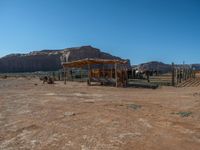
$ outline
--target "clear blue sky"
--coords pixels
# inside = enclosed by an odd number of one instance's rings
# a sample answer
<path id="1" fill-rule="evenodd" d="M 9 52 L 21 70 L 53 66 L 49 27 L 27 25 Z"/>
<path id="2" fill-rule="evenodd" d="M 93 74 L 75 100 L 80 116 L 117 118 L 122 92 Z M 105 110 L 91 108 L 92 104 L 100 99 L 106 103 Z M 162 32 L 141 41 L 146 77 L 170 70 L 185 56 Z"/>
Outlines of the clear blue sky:
<path id="1" fill-rule="evenodd" d="M 34 50 L 49 49 L 58 49 L 77 46 L 87 45 L 91 45 L 105 51 L 124 58 L 129 58 L 133 64 L 155 60 L 171 63 L 173 61 L 180 64 L 184 61 L 187 63 L 200 63 L 200 0 L 0 0 L 0 57 L 10 53 L 26 53 Z"/>

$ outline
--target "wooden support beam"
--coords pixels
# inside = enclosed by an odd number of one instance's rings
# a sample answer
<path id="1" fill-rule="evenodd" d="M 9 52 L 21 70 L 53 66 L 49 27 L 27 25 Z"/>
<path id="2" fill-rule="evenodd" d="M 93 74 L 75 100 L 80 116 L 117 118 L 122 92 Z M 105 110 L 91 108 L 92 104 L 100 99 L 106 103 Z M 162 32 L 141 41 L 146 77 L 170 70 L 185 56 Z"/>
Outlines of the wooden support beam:
<path id="1" fill-rule="evenodd" d="M 178 83 L 178 73 L 177 68 L 174 68 L 175 72 L 174 81 L 175 79 L 175 87 Z"/>
<path id="2" fill-rule="evenodd" d="M 183 70 L 179 69 L 179 83 L 183 82 L 182 81 L 182 71 Z"/>
<path id="3" fill-rule="evenodd" d="M 88 66 L 88 85 L 91 85 L 91 67 L 89 63 Z"/>
<path id="4" fill-rule="evenodd" d="M 172 63 L 172 86 L 175 86 L 175 70 L 174 63 Z"/>
<path id="5" fill-rule="evenodd" d="M 83 81 L 82 78 L 82 68 L 80 68 L 80 75 L 81 81 Z"/>
<path id="6" fill-rule="evenodd" d="M 128 70 L 126 66 L 125 67 L 125 87 L 127 87 L 128 83 L 128 71 L 127 73 Z"/>
<path id="7" fill-rule="evenodd" d="M 66 84 L 66 68 L 64 66 L 64 84 Z"/>
<path id="8" fill-rule="evenodd" d="M 117 70 L 117 63 L 115 63 L 115 75 L 116 87 L 118 87 L 118 83 Z"/>
<path id="9" fill-rule="evenodd" d="M 134 74 L 134 70 L 135 69 L 131 68 L 131 77 L 132 79 L 135 78 Z"/>
<path id="10" fill-rule="evenodd" d="M 184 68 L 183 71 L 183 79 L 185 82 L 186 78 L 186 68 Z"/>
<path id="11" fill-rule="evenodd" d="M 103 75 L 103 78 L 105 78 L 105 68 L 103 63 L 103 71 L 102 69 L 103 73 L 102 71 Z M 103 81 L 103 85 L 105 85 L 104 80 Z"/>
<path id="12" fill-rule="evenodd" d="M 113 69 L 111 66 L 111 70 L 110 74 L 111 72 L 110 78 L 113 78 L 113 71 L 112 73 Z"/>

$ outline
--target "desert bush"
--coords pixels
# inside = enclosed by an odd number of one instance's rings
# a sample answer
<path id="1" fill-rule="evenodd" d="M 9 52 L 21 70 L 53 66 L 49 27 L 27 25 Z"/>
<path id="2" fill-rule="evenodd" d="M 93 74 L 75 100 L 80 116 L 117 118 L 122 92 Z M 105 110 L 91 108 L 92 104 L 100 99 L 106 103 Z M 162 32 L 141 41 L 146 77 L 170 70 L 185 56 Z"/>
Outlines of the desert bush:
<path id="1" fill-rule="evenodd" d="M 179 112 L 175 114 L 182 116 L 180 117 L 188 117 L 193 113 L 191 112 Z"/>
<path id="2" fill-rule="evenodd" d="M 142 106 L 140 105 L 134 104 L 130 104 L 126 107 L 129 108 L 136 110 L 140 109 Z"/>

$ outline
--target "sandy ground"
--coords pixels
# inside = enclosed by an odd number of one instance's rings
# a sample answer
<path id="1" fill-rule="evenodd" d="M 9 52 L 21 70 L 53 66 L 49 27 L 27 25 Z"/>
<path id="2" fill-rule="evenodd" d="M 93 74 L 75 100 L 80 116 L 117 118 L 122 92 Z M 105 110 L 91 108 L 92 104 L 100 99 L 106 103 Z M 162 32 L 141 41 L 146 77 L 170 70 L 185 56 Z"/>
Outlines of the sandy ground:
<path id="1" fill-rule="evenodd" d="M 148 89 L 124 88 L 120 88 L 96 86 L 88 86 L 84 83 L 70 82 L 65 85 L 61 82 L 57 82 L 53 85 L 42 84 L 38 79 L 31 79 L 31 80 L 20 78 L 22 79 L 12 79 L 0 80 L 0 150 L 27 150 L 31 149 L 38 150 L 127 150 L 200 150 L 200 88 L 183 88 L 163 87 L 156 90 Z M 186 116 L 180 114 L 180 112 L 186 112 Z"/>

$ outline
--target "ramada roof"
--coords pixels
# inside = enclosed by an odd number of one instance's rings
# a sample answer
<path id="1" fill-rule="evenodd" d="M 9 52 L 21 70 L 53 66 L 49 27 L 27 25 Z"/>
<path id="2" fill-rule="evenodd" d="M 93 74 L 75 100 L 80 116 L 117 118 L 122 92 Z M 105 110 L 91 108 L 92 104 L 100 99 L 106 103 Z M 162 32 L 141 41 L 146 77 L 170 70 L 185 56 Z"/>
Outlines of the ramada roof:
<path id="1" fill-rule="evenodd" d="M 102 64 L 123 64 L 121 65 L 125 64 L 124 65 L 128 63 L 128 62 L 123 60 L 109 59 L 96 59 L 86 58 L 88 59 L 84 59 L 70 62 L 62 62 L 63 67 L 82 67 L 86 65 Z"/>

